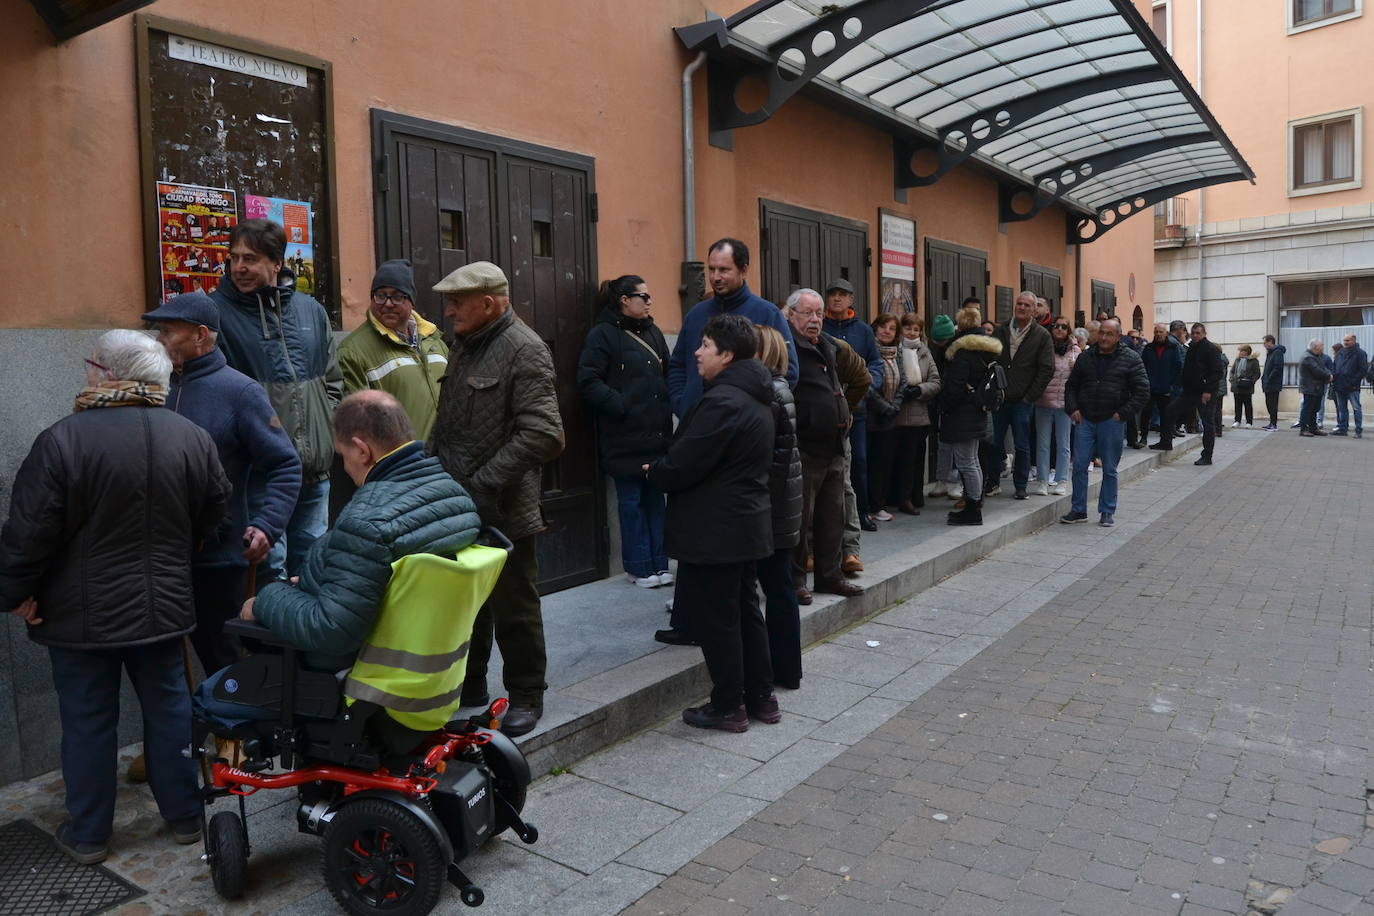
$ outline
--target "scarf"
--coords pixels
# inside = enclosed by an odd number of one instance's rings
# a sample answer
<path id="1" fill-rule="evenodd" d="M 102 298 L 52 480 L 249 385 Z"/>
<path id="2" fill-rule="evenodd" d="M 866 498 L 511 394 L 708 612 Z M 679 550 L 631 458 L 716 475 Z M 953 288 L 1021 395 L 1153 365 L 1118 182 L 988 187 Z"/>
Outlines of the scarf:
<path id="1" fill-rule="evenodd" d="M 1068 334 L 1062 342 L 1052 337 L 1052 343 L 1055 354 L 1060 356 L 1064 355 L 1067 351 L 1073 338 L 1073 334 Z"/>
<path id="2" fill-rule="evenodd" d="M 165 387 L 137 381 L 115 380 L 102 385 L 83 387 L 75 398 L 74 413 L 91 408 L 130 406 L 163 406 L 166 401 L 167 391 Z"/>
<path id="3" fill-rule="evenodd" d="M 908 340 L 904 338 L 901 345 L 901 352 L 906 379 L 908 386 L 916 386 L 923 383 L 923 378 L 920 366 L 919 353 L 919 339 Z"/>
<path id="4" fill-rule="evenodd" d="M 900 370 L 896 364 L 898 349 L 897 345 L 889 346 L 883 346 L 879 345 L 878 350 L 884 364 L 882 391 L 882 398 L 889 402 L 893 401 L 896 395 L 899 379 Z"/>
<path id="5" fill-rule="evenodd" d="M 1029 320 L 1023 329 L 1018 330 L 1014 320 L 1008 324 L 1010 338 L 1011 358 L 1015 358 L 1017 351 L 1032 327 L 1035 327 L 1035 321 Z"/>

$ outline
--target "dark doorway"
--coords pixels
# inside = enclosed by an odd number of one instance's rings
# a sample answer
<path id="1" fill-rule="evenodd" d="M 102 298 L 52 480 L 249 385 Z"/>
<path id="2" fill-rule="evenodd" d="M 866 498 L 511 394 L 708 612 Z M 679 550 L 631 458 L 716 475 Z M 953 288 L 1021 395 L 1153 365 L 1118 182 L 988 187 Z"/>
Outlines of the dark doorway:
<path id="1" fill-rule="evenodd" d="M 1022 261 L 1021 266 L 1021 288 L 1047 300 L 1051 316 L 1059 315 L 1062 304 L 1063 289 L 1061 272 L 1056 269 L 1042 266 Z"/>
<path id="2" fill-rule="evenodd" d="M 926 239 L 927 320 L 928 327 L 937 315 L 944 314 L 952 317 L 966 298 L 974 296 L 982 303 L 984 318 L 989 317 L 987 290 L 989 281 L 986 252 L 942 241 Z"/>
<path id="3" fill-rule="evenodd" d="M 1094 279 L 1091 284 L 1092 317 L 1096 318 L 1098 314 L 1105 311 L 1109 316 L 1115 317 L 1116 313 L 1117 303 L 1114 284 Z"/>
<path id="4" fill-rule="evenodd" d="M 855 314 L 865 319 L 869 318 L 868 271 L 870 253 L 867 241 L 868 224 L 761 199 L 761 234 L 759 260 L 762 265 L 760 295 L 781 305 L 791 292 L 799 288 L 811 288 L 823 293 L 825 285 L 838 278 L 847 280 L 855 287 Z"/>
<path id="5" fill-rule="evenodd" d="M 540 590 L 547 593 L 604 577 L 608 572 L 604 485 L 597 463 L 593 426 L 575 387 L 577 358 L 593 320 L 594 280 L 594 162 L 589 158 L 373 109 L 372 118 L 376 179 L 375 215 L 378 259 L 409 257 L 416 273 L 419 310 L 447 330 L 439 295 L 428 291 L 442 276 L 472 261 L 491 260 L 503 268 L 511 282 L 511 302 L 519 317 L 539 334 L 553 354 L 566 446 L 562 456 L 543 470 L 543 505 L 549 528 L 539 539 Z"/>

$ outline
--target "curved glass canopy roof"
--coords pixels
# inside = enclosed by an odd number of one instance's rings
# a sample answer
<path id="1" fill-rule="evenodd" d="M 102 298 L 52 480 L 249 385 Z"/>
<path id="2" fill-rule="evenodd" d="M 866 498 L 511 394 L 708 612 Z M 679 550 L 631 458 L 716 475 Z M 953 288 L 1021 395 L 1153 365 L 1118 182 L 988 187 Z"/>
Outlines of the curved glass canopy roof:
<path id="1" fill-rule="evenodd" d="M 1160 200 L 1206 185 L 1252 179 L 1255 175 L 1129 0 L 761 0 L 728 19 L 715 19 L 676 30 L 686 47 L 711 55 L 711 126 L 714 133 L 761 123 L 800 90 L 885 128 L 895 137 L 897 186 L 930 185 L 960 163 L 973 160 L 997 173 L 1003 184 L 1002 221 L 1028 219 L 1055 203 L 1072 212 L 1070 241 L 1088 242 L 1128 216 Z"/>

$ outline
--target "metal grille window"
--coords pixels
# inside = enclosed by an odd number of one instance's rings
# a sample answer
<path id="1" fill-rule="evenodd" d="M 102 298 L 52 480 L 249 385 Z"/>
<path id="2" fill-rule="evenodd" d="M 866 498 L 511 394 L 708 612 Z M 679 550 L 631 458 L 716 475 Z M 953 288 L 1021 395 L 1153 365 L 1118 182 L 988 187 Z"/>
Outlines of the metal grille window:
<path id="1" fill-rule="evenodd" d="M 1291 191 L 1334 190 L 1358 185 L 1360 176 L 1358 129 L 1358 113 L 1343 113 L 1339 116 L 1323 120 L 1311 119 L 1291 125 Z"/>
<path id="2" fill-rule="evenodd" d="M 1299 26 L 1356 11 L 1356 0 L 1291 0 L 1293 25 Z"/>

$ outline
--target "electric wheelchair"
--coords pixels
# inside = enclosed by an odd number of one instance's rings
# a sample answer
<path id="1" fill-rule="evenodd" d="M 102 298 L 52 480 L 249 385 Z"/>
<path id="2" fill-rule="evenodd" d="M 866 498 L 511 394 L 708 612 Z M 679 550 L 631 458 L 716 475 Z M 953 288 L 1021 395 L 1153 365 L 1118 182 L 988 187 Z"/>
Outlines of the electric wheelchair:
<path id="1" fill-rule="evenodd" d="M 479 907 L 485 895 L 462 871 L 458 864 L 486 841 L 510 828 L 526 844 L 537 841 L 538 830 L 521 818 L 531 774 L 516 744 L 496 729 L 508 703 L 503 697 L 474 718 L 445 720 L 458 706 L 456 690 L 446 691 L 438 726 L 418 731 L 413 714 L 351 697 L 349 672 L 314 671 L 303 664 L 302 651 L 280 641 L 259 624 L 235 619 L 225 623 L 225 633 L 240 638 L 250 654 L 203 684 L 215 702 L 213 712 L 196 703 L 193 753 L 200 758 L 207 809 L 222 799 L 237 798 L 237 808 L 208 816 L 204 826 L 205 855 L 217 893 L 228 899 L 243 896 L 250 848 L 244 797 L 262 789 L 295 788 L 298 793 L 298 830 L 323 837 L 324 881 L 344 911 L 361 916 L 426 914 L 437 904 L 445 880 L 457 887 L 465 904 Z M 384 614 L 401 614 L 414 605 L 417 576 L 456 600 L 442 642 L 463 664 L 446 669 L 450 688 L 454 671 L 461 686 L 473 619 L 493 586 L 511 543 L 494 529 L 484 529 L 478 543 L 449 558 L 415 554 L 397 561 L 373 631 L 375 637 Z M 235 760 L 210 756 L 202 749 L 210 732 L 233 743 Z M 226 702 L 257 718 L 226 716 Z"/>

